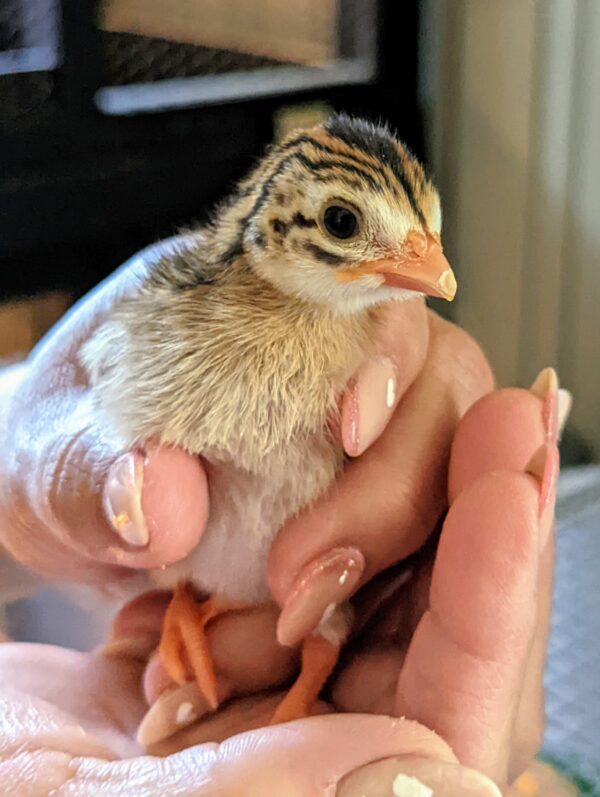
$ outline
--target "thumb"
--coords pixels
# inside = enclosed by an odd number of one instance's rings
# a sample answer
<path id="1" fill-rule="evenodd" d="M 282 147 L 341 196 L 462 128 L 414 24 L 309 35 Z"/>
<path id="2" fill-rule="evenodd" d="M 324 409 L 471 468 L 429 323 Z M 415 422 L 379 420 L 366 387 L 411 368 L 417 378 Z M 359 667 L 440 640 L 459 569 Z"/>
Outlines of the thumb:
<path id="1" fill-rule="evenodd" d="M 107 577 L 107 567 L 113 577 L 127 574 L 126 568 L 153 568 L 172 563 L 184 557 L 197 543 L 204 529 L 208 512 L 208 492 L 206 476 L 201 462 L 181 450 L 167 446 L 125 451 L 84 412 L 78 402 L 68 420 L 48 429 L 35 428 L 25 441 L 17 441 L 8 464 L 8 472 L 0 477 L 0 541 L 16 560 L 45 576 L 93 581 Z"/>
<path id="2" fill-rule="evenodd" d="M 196 796 L 219 794 L 230 796 L 259 797 L 361 797 L 365 795 L 425 795 L 433 793 L 453 797 L 498 797 L 499 792 L 488 779 L 458 765 L 452 751 L 441 738 L 418 723 L 381 716 L 355 715 L 329 715 L 244 733 L 230 738 L 220 745 L 216 760 L 205 759 L 210 774 L 206 778 L 206 788 L 193 792 Z M 197 757 L 196 748 L 190 748 L 166 759 L 170 764 L 189 771 Z"/>

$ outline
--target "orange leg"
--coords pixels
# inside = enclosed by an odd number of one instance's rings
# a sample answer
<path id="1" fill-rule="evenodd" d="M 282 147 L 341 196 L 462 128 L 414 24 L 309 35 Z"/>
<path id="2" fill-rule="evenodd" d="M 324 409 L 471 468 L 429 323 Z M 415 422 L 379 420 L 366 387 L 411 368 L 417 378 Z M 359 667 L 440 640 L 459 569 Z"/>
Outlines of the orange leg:
<path id="1" fill-rule="evenodd" d="M 199 689 L 213 710 L 218 709 L 217 680 L 206 634 L 207 625 L 214 619 L 222 614 L 247 608 L 247 606 L 210 598 L 203 601 L 198 600 L 190 584 L 180 584 L 176 588 L 164 618 L 162 635 L 159 647 L 159 655 L 164 668 L 171 678 L 180 685 L 195 678 Z"/>
<path id="2" fill-rule="evenodd" d="M 275 711 L 270 723 L 272 725 L 282 723 L 309 716 L 321 690 L 337 664 L 340 651 L 340 645 L 329 641 L 319 634 L 315 634 L 306 638 L 302 645 L 302 652 L 301 671 L 297 679 Z"/>

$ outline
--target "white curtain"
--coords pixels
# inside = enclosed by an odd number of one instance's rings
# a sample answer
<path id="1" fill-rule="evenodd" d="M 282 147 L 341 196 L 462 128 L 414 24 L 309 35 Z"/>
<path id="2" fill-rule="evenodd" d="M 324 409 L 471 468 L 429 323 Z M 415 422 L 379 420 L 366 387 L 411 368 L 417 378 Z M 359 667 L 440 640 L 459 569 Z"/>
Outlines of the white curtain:
<path id="1" fill-rule="evenodd" d="M 501 384 L 528 384 L 543 365 L 557 365 L 562 384 L 575 394 L 572 424 L 600 453 L 600 0 L 423 0 L 421 90 L 431 154 L 444 202 L 444 240 L 458 275 L 459 292 L 453 317 L 476 336 L 488 353 Z"/>

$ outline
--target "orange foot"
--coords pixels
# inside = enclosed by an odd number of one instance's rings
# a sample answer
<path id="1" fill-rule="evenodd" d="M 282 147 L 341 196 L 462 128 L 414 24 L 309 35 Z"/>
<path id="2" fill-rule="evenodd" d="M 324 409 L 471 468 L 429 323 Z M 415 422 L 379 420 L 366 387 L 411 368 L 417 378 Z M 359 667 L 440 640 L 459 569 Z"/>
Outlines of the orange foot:
<path id="1" fill-rule="evenodd" d="M 190 584 L 180 584 L 176 588 L 164 618 L 162 635 L 159 647 L 159 655 L 163 666 L 170 677 L 179 685 L 195 679 L 201 693 L 213 711 L 218 708 L 217 681 L 213 663 L 206 636 L 207 625 L 214 619 L 223 614 L 248 608 L 246 605 L 209 598 L 203 601 L 198 600 Z"/>
<path id="2" fill-rule="evenodd" d="M 317 700 L 322 688 L 334 669 L 338 661 L 340 650 L 340 645 L 329 641 L 318 633 L 306 638 L 302 645 L 302 656 L 301 671 L 297 679 L 275 711 L 269 724 L 274 725 L 310 716 L 312 707 Z"/>
<path id="3" fill-rule="evenodd" d="M 179 685 L 195 680 L 200 691 L 213 711 L 218 708 L 217 680 L 206 634 L 207 625 L 220 615 L 251 608 L 244 604 L 209 598 L 203 601 L 198 600 L 192 586 L 184 583 L 177 586 L 164 618 L 159 654 L 163 666 L 170 677 Z M 330 641 L 317 632 L 305 639 L 302 645 L 301 671 L 297 679 L 275 711 L 269 724 L 273 725 L 309 716 L 322 688 L 336 666 L 345 632 L 333 636 Z"/>

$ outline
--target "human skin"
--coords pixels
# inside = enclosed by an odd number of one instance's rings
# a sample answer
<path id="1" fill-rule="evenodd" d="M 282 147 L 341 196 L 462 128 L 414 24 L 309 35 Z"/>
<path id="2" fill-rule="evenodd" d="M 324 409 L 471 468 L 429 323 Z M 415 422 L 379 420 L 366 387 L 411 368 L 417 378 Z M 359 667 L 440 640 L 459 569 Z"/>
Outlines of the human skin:
<path id="1" fill-rule="evenodd" d="M 217 717 L 186 729 L 185 744 L 199 745 L 161 758 L 140 757 L 132 736 L 148 705 L 138 687 L 144 665 L 125 655 L 108 658 L 9 643 L 0 648 L 0 682 L 11 722 L 3 736 L 4 770 L 15 784 L 28 771 L 33 794 L 45 794 L 66 780 L 65 794 L 86 794 L 103 777 L 105 793 L 143 793 L 141 783 L 159 783 L 182 794 L 333 794 L 334 783 L 353 789 L 348 773 L 367 763 L 404 754 L 395 769 L 411 771 L 406 757 L 427 758 L 449 793 L 467 794 L 464 765 L 483 772 L 503 787 L 525 767 L 539 745 L 543 724 L 541 680 L 551 592 L 554 472 L 544 486 L 524 471 L 533 454 L 545 444 L 553 458 L 557 436 L 549 420 L 547 398 L 525 390 L 492 391 L 493 381 L 486 360 L 467 334 L 434 316 L 419 300 L 390 309 L 375 356 L 363 366 L 344 400 L 340 433 L 349 453 L 360 453 L 329 496 L 281 530 L 269 562 L 269 584 L 284 613 L 278 632 L 296 636 L 318 618 L 329 603 L 346 598 L 324 583 L 318 561 L 340 550 L 359 564 L 353 592 L 386 568 L 419 550 L 432 534 L 449 498 L 451 504 L 438 547 L 432 544 L 412 561 L 412 576 L 369 624 L 369 635 L 356 644 L 332 691 L 333 705 L 341 715 L 311 718 L 287 727 L 244 731 L 264 717 L 273 699 L 260 696 L 232 703 Z M 209 509 L 206 479 L 200 460 L 173 449 L 150 449 L 139 490 L 150 542 L 142 547 L 129 545 L 110 524 L 102 509 L 110 468 L 124 454 L 95 408 L 76 352 L 119 295 L 135 290 L 140 275 L 151 265 L 153 252 L 145 252 L 81 305 L 20 368 L 4 375 L 0 414 L 8 433 L 0 461 L 0 541 L 16 560 L 49 578 L 76 578 L 91 584 L 128 582 L 139 570 L 177 561 L 199 541 Z M 281 649 L 273 644 L 276 616 L 261 618 L 254 662 L 243 644 L 248 617 L 221 617 L 211 631 L 211 645 L 220 650 L 232 696 L 246 694 L 251 669 L 271 671 L 281 660 Z M 155 634 L 161 610 L 123 622 L 116 638 L 129 643 L 143 625 L 146 642 Z M 389 764 L 380 763 L 364 773 L 389 794 Z M 362 452 L 351 437 L 352 413 L 358 413 Z M 538 518 L 539 490 L 550 491 L 550 502 Z M 146 696 L 156 699 L 160 692 L 146 671 Z M 367 616 L 379 593 L 373 590 L 361 603 Z M 218 748 L 202 739 L 223 737 L 242 731 Z M 392 375 L 395 399 L 389 408 L 385 389 Z"/>

